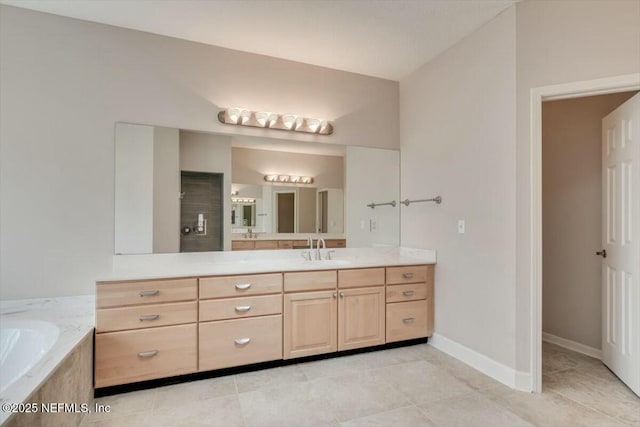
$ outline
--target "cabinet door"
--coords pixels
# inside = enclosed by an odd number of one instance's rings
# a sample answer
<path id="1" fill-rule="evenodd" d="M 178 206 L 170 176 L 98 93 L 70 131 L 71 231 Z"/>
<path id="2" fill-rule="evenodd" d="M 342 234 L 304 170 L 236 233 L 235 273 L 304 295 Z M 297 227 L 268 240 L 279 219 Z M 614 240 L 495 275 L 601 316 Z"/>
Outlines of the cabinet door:
<path id="1" fill-rule="evenodd" d="M 338 323 L 338 347 L 340 351 L 385 344 L 385 287 L 371 287 L 365 288 L 344 290 L 339 292 Z"/>
<path id="2" fill-rule="evenodd" d="M 337 351 L 337 296 L 336 291 L 321 291 L 319 292 L 312 292 L 285 294 L 284 299 L 284 359 L 288 359 L 318 354 L 333 352 Z"/>

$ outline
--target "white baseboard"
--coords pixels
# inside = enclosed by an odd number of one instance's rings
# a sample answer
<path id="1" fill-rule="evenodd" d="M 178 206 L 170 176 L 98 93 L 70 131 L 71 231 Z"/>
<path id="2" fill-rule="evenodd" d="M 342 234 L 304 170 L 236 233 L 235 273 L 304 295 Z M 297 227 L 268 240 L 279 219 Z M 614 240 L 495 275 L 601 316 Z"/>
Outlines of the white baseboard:
<path id="1" fill-rule="evenodd" d="M 589 346 L 570 340 L 553 335 L 542 331 L 542 340 L 559 346 L 597 359 L 602 359 L 602 350 Z"/>
<path id="2" fill-rule="evenodd" d="M 523 391 L 531 391 L 532 382 L 530 373 L 517 371 L 480 353 L 441 335 L 434 333 L 432 337 L 429 339 L 429 343 L 439 350 L 467 364 L 481 372 L 510 387 Z"/>

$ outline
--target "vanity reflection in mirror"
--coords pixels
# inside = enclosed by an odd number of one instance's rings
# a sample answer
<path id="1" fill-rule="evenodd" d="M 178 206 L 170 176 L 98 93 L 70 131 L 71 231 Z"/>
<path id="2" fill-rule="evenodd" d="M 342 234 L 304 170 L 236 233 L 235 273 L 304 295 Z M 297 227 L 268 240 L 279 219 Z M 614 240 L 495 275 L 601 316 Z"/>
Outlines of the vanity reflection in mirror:
<path id="1" fill-rule="evenodd" d="M 220 134 L 138 124 L 117 123 L 115 130 L 115 254 L 192 252 L 257 249 L 286 249 L 306 246 L 308 238 L 317 239 L 323 237 L 331 247 L 395 246 L 399 244 L 399 208 L 367 208 L 368 203 L 399 199 L 399 152 L 392 150 Z"/>

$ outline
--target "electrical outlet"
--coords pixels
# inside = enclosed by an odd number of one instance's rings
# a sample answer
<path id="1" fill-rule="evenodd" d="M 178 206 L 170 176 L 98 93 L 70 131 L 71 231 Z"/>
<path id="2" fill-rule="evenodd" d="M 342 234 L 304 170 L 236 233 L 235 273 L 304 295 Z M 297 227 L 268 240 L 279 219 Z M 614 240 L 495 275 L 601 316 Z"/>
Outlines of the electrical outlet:
<path id="1" fill-rule="evenodd" d="M 458 227 L 458 233 L 460 234 L 464 234 L 466 230 L 465 220 L 458 220 L 457 229 Z"/>

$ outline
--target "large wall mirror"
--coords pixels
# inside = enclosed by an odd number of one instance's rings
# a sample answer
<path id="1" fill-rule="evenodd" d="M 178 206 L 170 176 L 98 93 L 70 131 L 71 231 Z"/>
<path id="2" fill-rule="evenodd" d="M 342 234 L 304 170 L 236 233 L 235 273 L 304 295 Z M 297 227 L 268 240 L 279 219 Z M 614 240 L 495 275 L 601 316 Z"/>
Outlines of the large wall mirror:
<path id="1" fill-rule="evenodd" d="M 115 131 L 115 254 L 194 252 L 229 250 L 239 241 L 296 239 L 305 240 L 309 237 L 323 237 L 327 239 L 344 239 L 348 247 L 363 247 L 381 245 L 397 246 L 399 242 L 399 207 L 368 208 L 367 203 L 399 200 L 399 151 L 265 138 L 226 135 L 139 124 L 117 123 Z"/>

